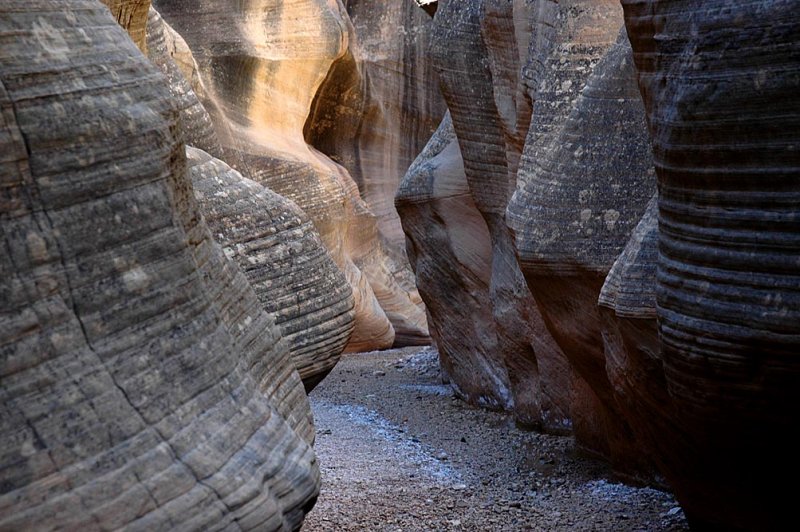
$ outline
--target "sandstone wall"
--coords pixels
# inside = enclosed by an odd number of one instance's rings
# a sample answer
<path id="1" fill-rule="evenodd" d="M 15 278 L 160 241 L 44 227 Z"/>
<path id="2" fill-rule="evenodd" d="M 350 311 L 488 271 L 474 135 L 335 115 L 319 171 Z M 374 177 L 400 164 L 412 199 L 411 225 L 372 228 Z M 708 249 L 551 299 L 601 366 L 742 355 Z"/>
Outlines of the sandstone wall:
<path id="1" fill-rule="evenodd" d="M 162 74 L 141 54 L 104 6 L 94 1 L 76 0 L 68 6 L 28 0 L 4 3 L 0 9 L 0 175 L 3 190 L 0 226 L 5 252 L 0 255 L 0 343 L 3 355 L 0 371 L 0 464 L 0 528 L 13 530 L 55 528 L 90 529 L 127 527 L 133 529 L 240 527 L 276 530 L 298 527 L 319 492 L 319 472 L 311 446 L 313 431 L 309 406 L 280 330 L 264 311 L 246 279 L 214 241 L 196 206 L 187 172 L 179 115 Z"/>
<path id="2" fill-rule="evenodd" d="M 338 267 L 344 272 L 355 294 L 356 326 L 347 349 L 351 351 L 375 349 L 394 344 L 425 343 L 428 337 L 425 315 L 418 296 L 404 272 L 402 257 L 393 258 L 379 238 L 378 220 L 360 195 L 358 187 L 347 169 L 307 143 L 303 132 L 319 94 L 341 77 L 358 80 L 361 75 L 353 58 L 355 32 L 342 3 L 317 0 L 282 2 L 266 0 L 233 6 L 221 12 L 213 2 L 202 0 L 160 0 L 155 3 L 162 15 L 185 38 L 195 57 L 207 91 L 204 101 L 217 130 L 226 162 L 255 181 L 292 200 L 310 217 Z M 346 127 L 339 134 L 347 136 Z"/>

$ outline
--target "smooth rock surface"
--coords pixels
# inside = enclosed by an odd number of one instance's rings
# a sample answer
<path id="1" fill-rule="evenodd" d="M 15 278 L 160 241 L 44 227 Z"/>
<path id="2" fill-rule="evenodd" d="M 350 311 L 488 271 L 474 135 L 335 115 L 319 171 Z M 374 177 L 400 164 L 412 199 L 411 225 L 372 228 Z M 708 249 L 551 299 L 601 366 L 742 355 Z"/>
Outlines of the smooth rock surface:
<path id="1" fill-rule="evenodd" d="M 717 529 L 787 529 L 797 520 L 793 497 L 775 477 L 790 478 L 800 469 L 793 439 L 788 436 L 797 424 L 800 399 L 800 235 L 800 193 L 798 137 L 800 130 L 800 14 L 794 1 L 744 3 L 716 0 L 707 2 L 624 1 L 626 25 L 632 43 L 641 92 L 647 109 L 659 186 L 659 256 L 656 291 L 658 331 L 667 389 L 676 406 L 673 421 L 686 432 L 689 445 L 661 449 L 660 462 L 693 526 Z"/>
<path id="2" fill-rule="evenodd" d="M 6 252 L 0 254 L 0 347 L 2 354 L 0 397 L 0 528 L 12 530 L 53 528 L 96 529 L 225 528 L 273 530 L 297 528 L 316 498 L 320 474 L 309 442 L 314 438 L 310 410 L 287 346 L 242 274 L 215 243 L 197 210 L 187 173 L 178 112 L 162 75 L 139 51 L 105 8 L 96 1 L 75 0 L 68 7 L 48 1 L 7 1 L 0 8 L 0 174 L 3 193 L 0 226 Z"/>
<path id="3" fill-rule="evenodd" d="M 355 36 L 343 4 L 319 0 L 298 0 L 287 2 L 264 0 L 242 4 L 221 11 L 209 0 L 160 0 L 154 3 L 161 14 L 183 37 L 191 48 L 208 91 L 207 105 L 229 164 L 255 181 L 296 202 L 311 219 L 334 260 L 347 277 L 356 298 L 356 326 L 347 349 L 353 351 L 388 347 L 395 342 L 395 323 L 403 338 L 415 339 L 427 336 L 423 312 L 413 295 L 393 274 L 395 267 L 380 247 L 376 217 L 359 195 L 358 187 L 346 169 L 308 144 L 304 136 L 304 129 L 315 99 L 335 66 L 352 62 L 351 43 Z"/>

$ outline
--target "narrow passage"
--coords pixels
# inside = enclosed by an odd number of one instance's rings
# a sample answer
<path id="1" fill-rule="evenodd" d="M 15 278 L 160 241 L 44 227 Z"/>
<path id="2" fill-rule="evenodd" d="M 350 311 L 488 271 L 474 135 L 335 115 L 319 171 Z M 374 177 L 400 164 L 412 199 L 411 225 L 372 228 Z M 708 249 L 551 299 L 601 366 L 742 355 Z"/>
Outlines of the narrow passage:
<path id="1" fill-rule="evenodd" d="M 410 348 L 346 356 L 310 397 L 317 427 L 316 449 L 322 472 L 322 492 L 315 508 L 307 518 L 304 531 L 375 530 L 394 531 L 425 530 L 632 530 L 688 530 L 682 511 L 670 494 L 651 488 L 633 488 L 614 480 L 606 464 L 578 455 L 571 439 L 517 430 L 510 415 L 474 408 L 455 398 L 450 387 L 442 383 L 435 349 Z"/>

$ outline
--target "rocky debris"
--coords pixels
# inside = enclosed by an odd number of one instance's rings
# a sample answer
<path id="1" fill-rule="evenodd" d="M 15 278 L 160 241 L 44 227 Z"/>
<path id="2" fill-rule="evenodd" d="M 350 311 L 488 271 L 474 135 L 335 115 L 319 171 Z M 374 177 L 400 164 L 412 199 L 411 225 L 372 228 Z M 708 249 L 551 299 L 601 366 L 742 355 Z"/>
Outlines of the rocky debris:
<path id="1" fill-rule="evenodd" d="M 308 144 L 303 133 L 318 94 L 339 76 L 358 76 L 351 48 L 356 38 L 344 5 L 323 0 L 296 0 L 289 2 L 266 0 L 245 3 L 220 11 L 216 3 L 206 0 L 159 0 L 154 3 L 162 15 L 190 46 L 207 90 L 203 98 L 215 126 L 228 164 L 258 183 L 296 202 L 313 222 L 331 256 L 347 278 L 355 296 L 356 324 L 347 349 L 354 352 L 391 346 L 395 340 L 395 323 L 403 339 L 427 337 L 424 313 L 409 286 L 404 287 L 394 274 L 399 264 L 387 257 L 379 240 L 377 220 L 359 194 L 359 189 L 347 169 Z"/>
<path id="2" fill-rule="evenodd" d="M 519 430 L 510 415 L 472 407 L 454 398 L 451 388 L 442 385 L 436 350 L 408 349 L 344 357 L 328 378 L 310 396 L 319 430 L 316 446 L 323 477 L 323 487 L 316 508 L 308 517 L 303 530 L 565 530 L 688 530 L 685 520 L 672 495 L 655 489 L 620 485 L 606 465 L 577 454 L 570 438 Z M 386 376 L 377 381 L 371 375 L 376 371 L 386 371 Z M 398 359 L 404 361 L 403 368 L 396 368 Z M 436 459 L 444 453 L 448 460 Z"/>
<path id="3" fill-rule="evenodd" d="M 229 526 L 274 530 L 298 527 L 317 497 L 319 482 L 310 409 L 286 342 L 242 274 L 215 243 L 195 203 L 187 171 L 178 113 L 163 76 L 140 52 L 104 6 L 94 1 L 76 0 L 65 7 L 48 1 L 6 1 L 0 8 L 0 180 L 4 190 L 0 220 L 5 253 L 0 254 L 0 339 L 4 359 L 0 371 L 0 487 L 0 528 L 12 530 L 56 528 L 221 528 Z"/>
<path id="4" fill-rule="evenodd" d="M 798 470 L 797 449 L 786 436 L 797 423 L 800 394 L 800 283 L 799 263 L 800 155 L 796 148 L 800 122 L 800 15 L 794 2 L 736 3 L 719 0 L 688 6 L 666 1 L 623 1 L 623 5 L 653 143 L 655 166 L 659 181 L 656 294 L 657 331 L 650 326 L 641 331 L 627 353 L 635 362 L 637 349 L 657 341 L 664 370 L 647 376 L 652 388 L 667 387 L 669 401 L 654 405 L 642 391 L 635 396 L 644 412 L 635 418 L 641 430 L 658 431 L 656 457 L 693 525 L 714 529 L 786 529 L 796 521 L 791 491 L 775 481 L 775 473 Z M 631 336 L 628 321 L 619 320 L 623 338 Z"/>

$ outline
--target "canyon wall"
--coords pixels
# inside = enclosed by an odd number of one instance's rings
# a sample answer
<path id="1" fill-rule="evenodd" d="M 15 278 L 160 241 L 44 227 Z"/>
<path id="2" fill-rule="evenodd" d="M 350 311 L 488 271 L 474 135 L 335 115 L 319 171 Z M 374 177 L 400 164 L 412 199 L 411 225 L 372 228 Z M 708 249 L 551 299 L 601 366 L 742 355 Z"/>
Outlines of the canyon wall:
<path id="1" fill-rule="evenodd" d="M 202 93 L 206 90 L 196 72 L 196 64 L 189 50 L 179 53 L 181 38 L 165 23 L 156 10 L 151 8 L 147 25 L 148 56 L 166 76 L 186 134 L 187 152 L 194 191 L 199 207 L 215 237 L 229 257 L 238 264 L 258 296 L 263 308 L 275 319 L 289 343 L 293 359 L 308 392 L 334 367 L 350 338 L 355 324 L 354 298 L 349 283 L 333 261 L 305 213 L 293 202 L 241 175 L 219 159 L 198 148 L 202 148 L 219 157 L 224 156 L 209 113 L 202 105 L 194 87 Z M 190 68 L 181 68 L 175 57 Z"/>
<path id="2" fill-rule="evenodd" d="M 148 61 L 102 4 L 88 0 L 75 0 L 67 6 L 28 0 L 3 4 L 0 11 L 0 178 L 3 188 L 0 228 L 5 251 L 0 256 L 0 343 L 2 347 L 0 439 L 0 528 L 12 530 L 57 528 L 96 529 L 226 528 L 277 530 L 298 528 L 319 490 L 319 471 L 311 445 L 314 436 L 310 408 L 286 342 L 245 278 L 216 242 L 199 212 L 188 176 L 180 116 L 162 73 Z"/>
<path id="3" fill-rule="evenodd" d="M 351 125 L 359 121 L 368 125 L 374 122 L 355 115 L 382 106 L 373 95 L 364 72 L 355 56 L 357 36 L 343 3 L 317 0 L 282 2 L 267 0 L 242 4 L 220 11 L 213 2 L 202 0 L 159 0 L 154 3 L 165 20 L 184 38 L 195 58 L 204 88 L 201 98 L 216 129 L 225 162 L 254 181 L 295 202 L 308 215 L 339 269 L 344 272 L 355 297 L 355 326 L 346 350 L 357 351 L 429 342 L 424 308 L 408 273 L 407 262 L 400 252 L 393 252 L 390 239 L 382 238 L 378 224 L 388 216 L 384 206 L 399 166 L 410 160 L 409 147 L 401 155 L 399 133 L 376 126 L 375 134 L 364 134 L 334 149 L 328 142 L 330 127 L 343 139 L 355 138 Z M 358 177 L 365 191 L 368 183 L 379 183 L 380 193 L 364 195 L 375 202 L 378 218 L 362 198 L 349 169 Z M 424 123 L 415 126 L 424 137 L 425 109 L 405 121 Z M 351 153 L 358 147 L 359 159 L 336 156 L 334 152 Z M 389 10 L 394 17 L 414 12 L 409 9 Z M 308 139 L 331 152 L 333 159 L 309 143 Z M 389 83 L 393 96 L 402 94 L 403 88 Z M 415 46 L 399 43 L 398 54 Z M 334 120 L 325 117 L 324 109 L 334 109 Z M 408 76 L 398 76 L 401 82 L 411 85 Z M 376 159 L 388 152 L 387 160 Z M 395 116 L 387 109 L 386 117 Z"/>
<path id="4" fill-rule="evenodd" d="M 703 4 L 649 0 L 625 0 L 621 6 L 615 1 L 511 1 L 423 2 L 435 16 L 431 52 L 450 114 L 406 175 L 396 198 L 420 292 L 430 312 L 431 331 L 452 384 L 467 400 L 513 410 L 518 419 L 534 419 L 546 430 L 543 395 L 548 385 L 561 392 L 561 411 L 570 416 L 578 446 L 608 459 L 618 474 L 671 485 L 694 528 L 703 529 L 779 529 L 792 521 L 787 492 L 769 476 L 798 466 L 786 435 L 797 420 L 798 289 L 798 165 L 795 134 L 800 116 L 798 16 L 791 1 L 739 4 L 721 0 Z M 557 370 L 546 375 L 543 361 L 554 360 Z"/>
<path id="5" fill-rule="evenodd" d="M 797 454 L 788 435 L 797 423 L 800 377 L 800 230 L 797 219 L 800 211 L 800 153 L 797 148 L 800 119 L 800 15 L 795 1 L 736 3 L 719 0 L 699 3 L 624 0 L 627 31 L 631 38 L 641 91 L 647 112 L 659 185 L 656 287 L 655 294 L 658 337 L 665 385 L 670 399 L 651 419 L 638 418 L 644 430 L 661 430 L 664 437 L 678 445 L 657 447 L 657 457 L 693 525 L 710 528 L 780 529 L 795 521 L 790 492 L 775 479 L 798 470 Z M 664 416 L 672 424 L 662 430 Z"/>

